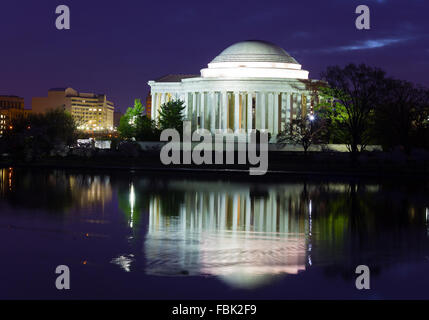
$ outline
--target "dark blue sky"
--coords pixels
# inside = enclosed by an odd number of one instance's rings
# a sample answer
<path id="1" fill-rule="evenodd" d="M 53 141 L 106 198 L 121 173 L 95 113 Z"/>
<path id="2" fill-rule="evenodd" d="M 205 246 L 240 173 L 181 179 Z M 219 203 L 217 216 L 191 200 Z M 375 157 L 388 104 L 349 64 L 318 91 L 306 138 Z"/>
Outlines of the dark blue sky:
<path id="1" fill-rule="evenodd" d="M 228 45 L 242 40 L 253 39 L 267 40 L 278 44 L 295 57 L 310 74 L 310 78 L 317 78 L 328 65 L 343 65 L 348 62 L 365 63 L 385 69 L 390 75 L 429 86 L 429 0 L 316 0 L 248 1 L 240 0 L 218 1 L 200 0 L 196 1 L 134 0 L 111 1 L 93 0 L 53 1 L 15 0 L 0 2 L 0 94 L 13 94 L 23 96 L 27 106 L 31 106 L 31 96 L 46 96 L 48 88 L 71 86 L 82 92 L 103 92 L 123 110 L 132 105 L 134 98 L 144 98 L 149 90 L 147 81 L 169 73 L 197 73 Z M 71 30 L 61 32 L 55 28 L 55 7 L 62 4 L 69 5 L 71 13 Z M 367 4 L 371 10 L 371 30 L 360 31 L 355 28 L 355 8 L 360 4 Z"/>

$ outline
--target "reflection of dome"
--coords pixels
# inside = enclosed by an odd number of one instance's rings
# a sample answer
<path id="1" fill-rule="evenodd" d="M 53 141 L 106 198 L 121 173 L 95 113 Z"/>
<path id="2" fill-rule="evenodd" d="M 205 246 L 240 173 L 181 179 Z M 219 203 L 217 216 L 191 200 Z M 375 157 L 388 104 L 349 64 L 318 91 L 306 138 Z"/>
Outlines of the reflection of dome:
<path id="1" fill-rule="evenodd" d="M 269 78 L 292 79 L 308 79 L 309 72 L 301 69 L 301 65 L 282 48 L 274 44 L 263 41 L 250 40 L 236 43 L 223 50 L 212 62 L 208 64 L 208 68 L 202 69 L 200 74 L 204 78 Z"/>
<path id="2" fill-rule="evenodd" d="M 299 63 L 283 49 L 276 45 L 265 41 L 257 41 L 243 41 L 232 45 L 227 48 L 211 62 L 213 63 L 232 62 L 265 62 L 288 63 L 298 64 Z"/>

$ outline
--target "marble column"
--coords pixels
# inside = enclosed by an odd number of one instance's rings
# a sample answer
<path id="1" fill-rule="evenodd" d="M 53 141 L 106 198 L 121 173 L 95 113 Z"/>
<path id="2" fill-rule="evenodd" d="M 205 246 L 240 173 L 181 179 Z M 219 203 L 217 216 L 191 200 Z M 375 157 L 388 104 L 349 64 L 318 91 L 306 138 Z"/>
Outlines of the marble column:
<path id="1" fill-rule="evenodd" d="M 302 115 L 306 116 L 310 114 L 311 112 L 311 104 L 312 96 L 310 95 L 309 94 L 306 98 L 306 106 L 305 113 Z"/>
<path id="2" fill-rule="evenodd" d="M 247 110 L 246 105 L 247 105 L 246 101 L 247 95 L 246 93 L 241 93 L 240 96 L 240 114 L 241 118 L 240 125 L 240 130 L 243 132 L 247 131 L 246 130 L 247 125 L 246 118 Z"/>
<path id="3" fill-rule="evenodd" d="M 198 127 L 197 118 L 197 99 L 196 92 L 192 92 L 192 115 L 191 120 L 192 118 L 192 125 L 191 123 L 192 130 L 194 130 Z"/>
<path id="4" fill-rule="evenodd" d="M 252 93 L 248 93 L 247 96 L 247 129 L 249 133 L 250 133 L 253 127 L 253 109 L 252 111 L 253 103 L 253 95 Z"/>
<path id="5" fill-rule="evenodd" d="M 234 92 L 234 132 L 238 132 L 240 124 L 239 123 L 240 118 L 239 101 L 240 96 L 239 92 Z"/>
<path id="6" fill-rule="evenodd" d="M 260 115 L 261 111 L 261 94 L 260 92 L 256 92 L 256 97 L 255 114 L 255 129 L 259 130 L 261 127 Z"/>
<path id="7" fill-rule="evenodd" d="M 266 94 L 267 93 L 263 92 L 261 94 L 261 102 L 260 119 L 260 129 L 262 130 L 266 130 Z"/>
<path id="8" fill-rule="evenodd" d="M 287 100 L 285 91 L 284 93 L 283 91 L 282 93 L 280 93 L 281 102 L 280 121 L 280 126 L 279 130 L 281 131 L 285 131 L 286 121 L 287 116 L 286 115 L 287 111 L 286 100 Z"/>
<path id="9" fill-rule="evenodd" d="M 302 95 L 303 94 L 299 93 L 297 95 L 297 108 L 295 114 L 295 118 L 299 118 L 302 114 Z"/>
<path id="10" fill-rule="evenodd" d="M 161 106 L 166 102 L 166 95 L 168 94 L 164 93 L 161 93 L 161 104 L 160 102 Z"/>
<path id="11" fill-rule="evenodd" d="M 218 129 L 222 129 L 223 124 L 222 119 L 222 92 L 218 92 L 216 93 L 217 99 L 217 127 Z"/>
<path id="12" fill-rule="evenodd" d="M 156 102 L 157 97 L 157 93 L 153 92 L 152 94 L 151 107 L 151 118 L 152 120 L 156 120 L 155 118 Z"/>
<path id="13" fill-rule="evenodd" d="M 210 92 L 208 96 L 208 106 L 210 114 L 210 129 L 213 134 L 215 130 L 216 109 L 215 106 L 215 94 L 214 92 Z"/>
<path id="14" fill-rule="evenodd" d="M 200 128 L 203 129 L 205 128 L 205 93 L 203 92 L 199 93 L 201 94 L 200 101 L 201 101 L 200 106 Z"/>
<path id="15" fill-rule="evenodd" d="M 279 123 L 280 119 L 279 114 L 279 93 L 275 92 L 277 93 L 274 93 L 274 107 L 273 118 L 274 122 L 273 129 L 273 137 L 276 137 L 279 132 Z"/>
<path id="16" fill-rule="evenodd" d="M 184 116 L 185 120 L 188 120 L 189 114 L 189 107 L 188 109 L 189 101 L 189 93 L 187 92 L 185 92 L 184 97 L 184 105 L 185 107 L 184 112 Z"/>
<path id="17" fill-rule="evenodd" d="M 221 127 L 225 132 L 228 128 L 228 94 L 225 90 L 223 93 L 222 91 L 222 127 Z"/>
<path id="18" fill-rule="evenodd" d="M 291 99 L 293 99 L 293 98 L 292 94 L 288 93 L 285 93 L 286 99 L 286 117 L 285 121 L 286 127 L 290 124 L 292 115 L 292 108 Z"/>
<path id="19" fill-rule="evenodd" d="M 273 134 L 274 128 L 273 122 L 274 122 L 273 112 L 274 100 L 273 93 L 268 93 L 268 107 L 267 105 L 268 111 L 268 122 L 267 120 L 268 126 L 267 125 L 268 132 L 269 132 Z"/>
<path id="20" fill-rule="evenodd" d="M 161 107 L 164 103 L 165 99 L 165 93 L 161 93 L 157 94 L 159 95 L 159 100 L 157 100 L 157 104 L 155 112 L 155 117 L 158 121 L 159 119 L 159 112 Z"/>
<path id="21" fill-rule="evenodd" d="M 220 128 L 220 103 L 219 94 L 218 92 L 214 92 L 214 104 L 213 106 L 215 114 L 214 120 L 215 118 L 215 130 L 218 128 Z"/>

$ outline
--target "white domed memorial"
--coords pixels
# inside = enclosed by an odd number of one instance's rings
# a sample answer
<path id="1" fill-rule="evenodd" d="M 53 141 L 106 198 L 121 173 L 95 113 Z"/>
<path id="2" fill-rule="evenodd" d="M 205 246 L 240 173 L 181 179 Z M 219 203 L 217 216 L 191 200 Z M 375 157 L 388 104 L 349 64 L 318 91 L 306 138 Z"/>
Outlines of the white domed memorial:
<path id="1" fill-rule="evenodd" d="M 268 42 L 251 40 L 239 42 L 230 46 L 223 51 L 209 63 L 207 68 L 201 69 L 201 75 L 168 75 L 155 81 L 149 81 L 152 99 L 151 118 L 158 120 L 160 106 L 164 103 L 173 99 L 179 99 L 185 102 L 184 117 L 191 121 L 193 130 L 206 129 L 212 131 L 231 129 L 237 135 L 244 135 L 254 129 L 262 131 L 270 132 L 273 138 L 285 128 L 286 124 L 294 119 L 300 114 L 305 116 L 312 111 L 313 104 L 317 98 L 312 96 L 311 84 L 318 81 L 309 79 L 309 72 L 303 69 L 297 61 L 283 49 L 276 45 Z"/>

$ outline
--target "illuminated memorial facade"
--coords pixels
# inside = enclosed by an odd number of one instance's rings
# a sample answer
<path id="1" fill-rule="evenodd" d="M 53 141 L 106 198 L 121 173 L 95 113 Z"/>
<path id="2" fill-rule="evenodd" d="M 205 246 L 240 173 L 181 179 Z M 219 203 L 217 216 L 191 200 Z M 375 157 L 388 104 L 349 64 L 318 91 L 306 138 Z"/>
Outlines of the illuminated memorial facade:
<path id="1" fill-rule="evenodd" d="M 230 46 L 222 52 L 202 70 L 200 75 L 169 75 L 154 81 L 149 81 L 152 99 L 151 118 L 156 120 L 159 116 L 160 106 L 167 101 L 181 99 L 185 104 L 184 117 L 192 122 L 192 129 L 206 129 L 211 131 L 231 129 L 236 134 L 244 134 L 253 129 L 269 132 L 274 138 L 291 121 L 299 115 L 305 116 L 311 113 L 318 97 L 313 94 L 312 85 L 318 81 L 309 80 L 309 72 L 303 69 L 299 63 L 283 49 L 273 44 L 262 41 L 243 41 Z"/>

